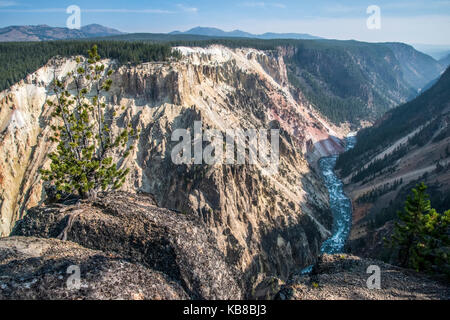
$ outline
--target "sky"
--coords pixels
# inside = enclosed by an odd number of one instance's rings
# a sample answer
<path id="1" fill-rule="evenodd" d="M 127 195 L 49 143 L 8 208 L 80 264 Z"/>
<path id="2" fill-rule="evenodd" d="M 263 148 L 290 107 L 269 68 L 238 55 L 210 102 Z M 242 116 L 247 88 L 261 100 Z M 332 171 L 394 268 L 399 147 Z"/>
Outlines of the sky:
<path id="1" fill-rule="evenodd" d="M 197 26 L 215 27 L 228 31 L 238 29 L 253 33 L 280 32 L 307 33 L 326 38 L 346 40 L 351 39 L 372 42 L 397 41 L 414 44 L 450 45 L 450 0 L 355 0 L 339 1 L 317 0 L 259 0 L 253 1 L 239 0 L 187 0 L 123 0 L 119 1 L 111 0 L 44 0 L 40 1 L 22 0 L 0 1 L 0 27 L 12 25 L 29 25 L 46 24 L 52 26 L 64 27 L 69 16 L 66 12 L 67 6 L 76 5 L 81 8 L 81 25 L 96 23 L 126 32 L 141 32 L 164 33 L 176 30 L 184 31 Z M 377 5 L 380 9 L 380 29 L 369 29 L 366 24 L 370 15 L 367 10 L 370 5 Z"/>

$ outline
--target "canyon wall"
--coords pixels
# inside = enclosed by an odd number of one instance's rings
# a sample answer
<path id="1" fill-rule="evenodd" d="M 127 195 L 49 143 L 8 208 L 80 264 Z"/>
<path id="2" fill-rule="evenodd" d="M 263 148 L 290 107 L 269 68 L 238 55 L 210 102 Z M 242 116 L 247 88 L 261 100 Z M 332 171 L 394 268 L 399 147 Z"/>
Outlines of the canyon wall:
<path id="1" fill-rule="evenodd" d="M 108 113 L 116 112 L 117 120 L 112 125 L 113 132 L 123 128 L 127 122 L 140 131 L 139 138 L 134 142 L 136 147 L 126 164 L 131 170 L 123 187 L 123 191 L 153 194 L 158 206 L 186 214 L 199 216 L 215 236 L 218 247 L 228 262 L 245 274 L 247 284 L 255 284 L 268 274 L 287 278 L 293 269 L 314 263 L 322 243 L 330 234 L 332 218 L 329 212 L 328 195 L 314 164 L 318 158 L 343 151 L 340 139 L 344 132 L 329 124 L 303 99 L 292 96 L 283 57 L 278 51 L 265 52 L 252 49 L 229 49 L 218 45 L 207 48 L 176 48 L 182 52 L 182 59 L 167 62 L 117 66 L 112 76 L 113 85 L 106 99 Z M 17 220 L 23 217 L 28 209 L 41 203 L 45 197 L 38 169 L 49 167 L 49 161 L 45 156 L 55 147 L 49 142 L 51 115 L 51 109 L 44 101 L 54 99 L 49 88 L 55 75 L 61 79 L 76 66 L 74 59 L 55 59 L 8 90 L 0 92 L 0 236 L 7 236 Z M 280 128 L 280 164 L 277 174 L 268 175 L 261 163 L 253 165 L 174 165 L 171 158 L 171 151 L 176 143 L 171 141 L 172 132 L 177 129 L 192 128 L 194 121 L 202 121 L 204 128 L 219 129 L 223 134 L 228 129 L 261 129 Z M 109 65 L 114 61 L 103 61 Z"/>

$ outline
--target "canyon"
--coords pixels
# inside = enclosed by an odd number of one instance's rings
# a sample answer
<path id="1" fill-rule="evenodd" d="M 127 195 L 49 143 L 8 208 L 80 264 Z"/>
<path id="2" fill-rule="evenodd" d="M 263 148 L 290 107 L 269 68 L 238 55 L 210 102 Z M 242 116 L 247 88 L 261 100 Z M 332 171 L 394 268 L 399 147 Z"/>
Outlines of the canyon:
<path id="1" fill-rule="evenodd" d="M 14 264 L 38 256 L 44 264 L 54 254 L 63 261 L 54 268 L 56 274 L 65 272 L 64 268 L 73 262 L 95 269 L 97 256 L 107 260 L 108 266 L 99 279 L 89 278 L 94 287 L 119 269 L 121 283 L 127 282 L 123 269 L 141 273 L 155 281 L 153 288 L 143 292 L 138 289 L 122 292 L 122 297 L 152 299 L 166 291 L 165 299 L 227 299 L 257 296 L 256 291 L 266 293 L 265 284 L 273 277 L 286 283 L 296 271 L 316 263 L 323 244 L 333 233 L 333 222 L 328 191 L 321 175 L 319 159 L 337 155 L 345 151 L 344 138 L 352 131 L 368 125 L 380 113 L 406 100 L 430 79 L 414 72 L 418 65 L 408 64 L 408 80 L 402 77 L 401 68 L 393 51 L 386 46 L 380 48 L 386 68 L 392 70 L 392 78 L 371 68 L 375 58 L 372 51 L 365 55 L 358 53 L 360 48 L 336 51 L 346 57 L 336 70 L 350 63 L 362 67 L 340 85 L 333 82 L 335 74 L 326 63 L 333 56 L 327 49 L 305 50 L 290 46 L 269 50 L 246 48 L 232 48 L 217 44 L 205 47 L 178 46 L 179 58 L 133 65 L 105 59 L 103 64 L 113 67 L 113 84 L 105 99 L 107 115 L 116 115 L 110 129 L 116 133 L 128 123 L 141 134 L 133 143 L 135 148 L 124 165 L 131 170 L 120 193 L 103 197 L 95 202 L 65 208 L 46 204 L 46 189 L 40 178 L 40 169 L 49 167 L 48 153 L 56 147 L 49 139 L 52 109 L 45 101 L 55 99 L 50 87 L 55 76 L 62 80 L 76 68 L 75 58 L 54 57 L 44 66 L 0 94 L 0 237 L 13 236 L 0 240 L 0 261 L 8 262 L 8 252 L 14 252 Z M 278 173 L 267 175 L 261 162 L 251 165 L 175 165 L 170 156 L 176 143 L 171 140 L 172 133 L 178 129 L 192 129 L 199 120 L 205 129 L 215 129 L 224 134 L 228 128 L 280 129 L 280 159 Z M 317 107 L 326 101 L 316 93 L 314 84 L 319 84 L 334 103 L 350 102 L 358 106 L 358 115 L 346 121 L 328 117 L 330 110 Z M 352 97 L 344 90 L 361 79 L 365 79 Z M 109 298 L 95 288 L 90 298 Z M 8 286 L 21 288 L 20 279 L 12 278 Z M 80 252 L 80 256 L 64 256 L 64 249 Z M 65 294 L 52 287 L 53 292 L 63 299 Z M 110 296 L 119 294 L 112 288 L 108 288 Z M 397 87 L 388 89 L 392 80 Z M 434 69 L 431 78 L 441 71 Z M 49 292 L 38 292 L 37 298 Z M 139 288 L 140 283 L 133 283 L 133 288 Z M 347 190 L 353 199 L 355 192 Z M 130 249 L 123 243 L 133 243 Z"/>
<path id="2" fill-rule="evenodd" d="M 450 72 L 448 69 L 435 84 L 420 96 L 390 112 L 371 128 L 361 132 L 358 137 L 365 142 L 343 156 L 341 162 L 338 166 L 344 181 L 346 193 L 351 197 L 353 205 L 353 227 L 347 249 L 360 256 L 381 258 L 387 261 L 395 262 L 395 254 L 385 248 L 383 238 L 391 238 L 397 211 L 402 210 L 407 196 L 416 185 L 423 182 L 427 185 L 432 207 L 440 213 L 447 211 L 450 204 L 450 146 L 449 123 L 450 102 L 449 89 Z"/>
<path id="3" fill-rule="evenodd" d="M 318 255 L 321 243 L 330 235 L 332 219 L 329 213 L 328 195 L 318 172 L 311 163 L 323 156 L 339 153 L 343 148 L 340 140 L 347 131 L 327 122 L 310 106 L 294 98 L 289 89 L 283 56 L 251 49 L 229 49 L 218 45 L 206 49 L 181 47 L 176 49 L 184 54 L 179 61 L 141 64 L 133 67 L 125 66 L 118 67 L 112 76 L 113 86 L 107 98 L 108 112 L 116 112 L 118 121 L 111 126 L 116 131 L 128 119 L 141 133 L 134 150 L 126 165 L 131 171 L 123 188 L 124 191 L 152 194 L 158 206 L 200 218 L 215 235 L 218 247 L 228 262 L 248 276 L 247 283 L 259 282 L 264 273 L 274 273 L 286 279 L 294 268 L 312 264 Z M 8 90 L 2 92 L 0 97 L 2 178 L 1 191 L 1 235 L 8 236 L 16 221 L 22 219 L 29 209 L 43 203 L 45 192 L 38 170 L 48 165 L 47 153 L 55 147 L 48 141 L 51 110 L 45 102 L 52 97 L 49 88 L 55 74 L 61 78 L 76 67 L 75 59 L 55 59 Z M 202 121 L 204 128 L 214 128 L 224 132 L 228 128 L 277 128 L 281 130 L 279 171 L 277 175 L 264 175 L 261 165 L 245 166 L 201 166 L 189 165 L 177 166 L 172 163 L 170 153 L 174 144 L 171 140 L 171 133 L 178 128 L 191 128 L 195 121 Z"/>

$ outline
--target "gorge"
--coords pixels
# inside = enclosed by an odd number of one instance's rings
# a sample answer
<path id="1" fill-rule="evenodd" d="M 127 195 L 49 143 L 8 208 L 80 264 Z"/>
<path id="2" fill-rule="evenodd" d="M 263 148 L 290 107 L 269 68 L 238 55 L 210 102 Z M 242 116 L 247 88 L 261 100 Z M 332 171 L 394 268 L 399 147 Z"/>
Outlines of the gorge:
<path id="1" fill-rule="evenodd" d="M 187 44 L 173 47 L 180 55 L 165 60 L 128 64 L 106 57 L 103 63 L 114 68 L 112 87 L 105 100 L 108 115 L 116 114 L 118 120 L 110 125 L 115 132 L 129 122 L 141 133 L 125 166 L 131 171 L 120 193 L 103 196 L 94 202 L 82 202 L 77 206 L 46 203 L 46 192 L 38 171 L 49 166 L 47 155 L 55 145 L 49 140 L 52 108 L 45 101 L 54 99 L 50 85 L 55 75 L 61 80 L 76 67 L 75 57 L 57 56 L 21 81 L 0 93 L 0 237 L 0 260 L 4 274 L 11 274 L 14 265 L 35 257 L 45 264 L 54 255 L 62 262 L 51 267 L 52 275 L 62 275 L 69 262 L 84 265 L 86 270 L 96 268 L 98 259 L 107 262 L 108 268 L 87 279 L 95 290 L 90 297 L 110 298 L 120 293 L 111 288 L 109 297 L 96 290 L 99 279 L 106 279 L 119 270 L 141 273 L 153 281 L 155 290 L 139 290 L 146 283 L 133 283 L 132 289 L 123 291 L 124 298 L 227 299 L 265 296 L 269 291 L 265 284 L 274 277 L 284 284 L 302 268 L 316 263 L 321 253 L 340 253 L 349 233 L 351 208 L 333 169 L 337 156 L 355 143 L 352 137 L 343 142 L 350 132 L 372 123 L 384 112 L 416 95 L 419 88 L 441 71 L 433 61 L 418 60 L 406 50 L 397 53 L 398 45 L 372 45 L 331 41 L 315 42 L 303 41 L 262 49 L 255 45 L 243 46 L 238 44 L 226 46 L 220 43 L 197 46 Z M 244 128 L 280 129 L 280 157 L 278 174 L 266 175 L 260 162 L 253 165 L 176 165 L 171 161 L 172 133 L 179 128 L 193 130 L 195 123 L 201 121 L 205 129 L 215 129 L 224 134 L 227 129 Z M 11 275 L 6 296 L 15 296 L 27 283 Z M 39 271 L 25 264 L 36 283 L 43 284 Z M 418 67 L 422 63 L 428 63 L 431 70 L 425 76 Z M 79 252 L 79 256 L 63 256 L 67 248 Z M 56 285 L 48 290 L 64 297 Z M 119 273 L 122 285 L 128 281 L 124 273 Z M 339 69 L 347 76 L 337 80 Z M 34 290 L 37 297 L 48 293 Z M 329 62 L 339 56 L 333 68 Z M 53 279 L 59 286 L 63 281 Z"/>

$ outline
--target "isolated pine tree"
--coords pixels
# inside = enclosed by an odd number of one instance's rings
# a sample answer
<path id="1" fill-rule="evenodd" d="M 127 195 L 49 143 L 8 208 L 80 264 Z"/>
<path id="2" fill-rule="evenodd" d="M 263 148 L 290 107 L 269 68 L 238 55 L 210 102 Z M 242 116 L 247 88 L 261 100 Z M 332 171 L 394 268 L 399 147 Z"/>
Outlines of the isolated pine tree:
<path id="1" fill-rule="evenodd" d="M 448 210 L 442 214 L 439 214 L 436 210 L 432 209 L 429 214 L 425 215 L 424 218 L 425 233 L 423 237 L 424 246 L 422 270 L 427 270 L 432 272 L 443 273 L 447 275 L 450 279 L 450 210 Z"/>
<path id="2" fill-rule="evenodd" d="M 426 192 L 427 188 L 425 184 L 421 183 L 412 190 L 413 194 L 408 197 L 403 211 L 398 212 L 399 222 L 396 223 L 392 240 L 390 244 L 398 251 L 398 256 L 400 264 L 405 267 L 412 268 L 418 271 L 426 271 L 450 274 L 449 263 L 449 257 L 450 239 L 449 235 L 450 219 L 450 210 L 441 215 L 434 209 L 432 209 L 428 194 Z"/>
<path id="3" fill-rule="evenodd" d="M 428 196 L 425 192 L 427 188 L 424 183 L 422 183 L 412 190 L 413 195 L 408 197 L 403 211 L 398 211 L 398 217 L 400 221 L 396 223 L 394 233 L 392 240 L 392 245 L 398 249 L 400 264 L 405 267 L 410 267 L 416 269 L 419 261 L 419 253 L 423 248 L 422 235 L 424 231 L 424 223 L 423 225 L 424 216 L 430 212 L 431 206 Z"/>
<path id="4" fill-rule="evenodd" d="M 102 64 L 96 45 L 89 52 L 89 59 L 77 58 L 78 65 L 76 71 L 68 74 L 67 79 L 59 80 L 55 77 L 53 90 L 56 97 L 56 102 L 47 101 L 48 105 L 53 108 L 52 116 L 54 125 L 52 125 L 53 135 L 50 140 L 58 143 L 56 151 L 50 154 L 51 164 L 49 170 L 41 170 L 42 178 L 56 188 L 56 198 L 60 199 L 63 195 L 76 195 L 82 198 L 95 198 L 98 192 L 118 189 L 122 186 L 129 171 L 123 167 L 124 160 L 128 157 L 133 147 L 129 143 L 129 139 L 136 135 L 130 124 L 114 137 L 109 126 L 114 122 L 115 113 L 112 113 L 112 117 L 105 119 L 105 111 L 106 107 L 104 94 L 109 91 L 112 84 L 110 77 L 113 71 Z"/>

